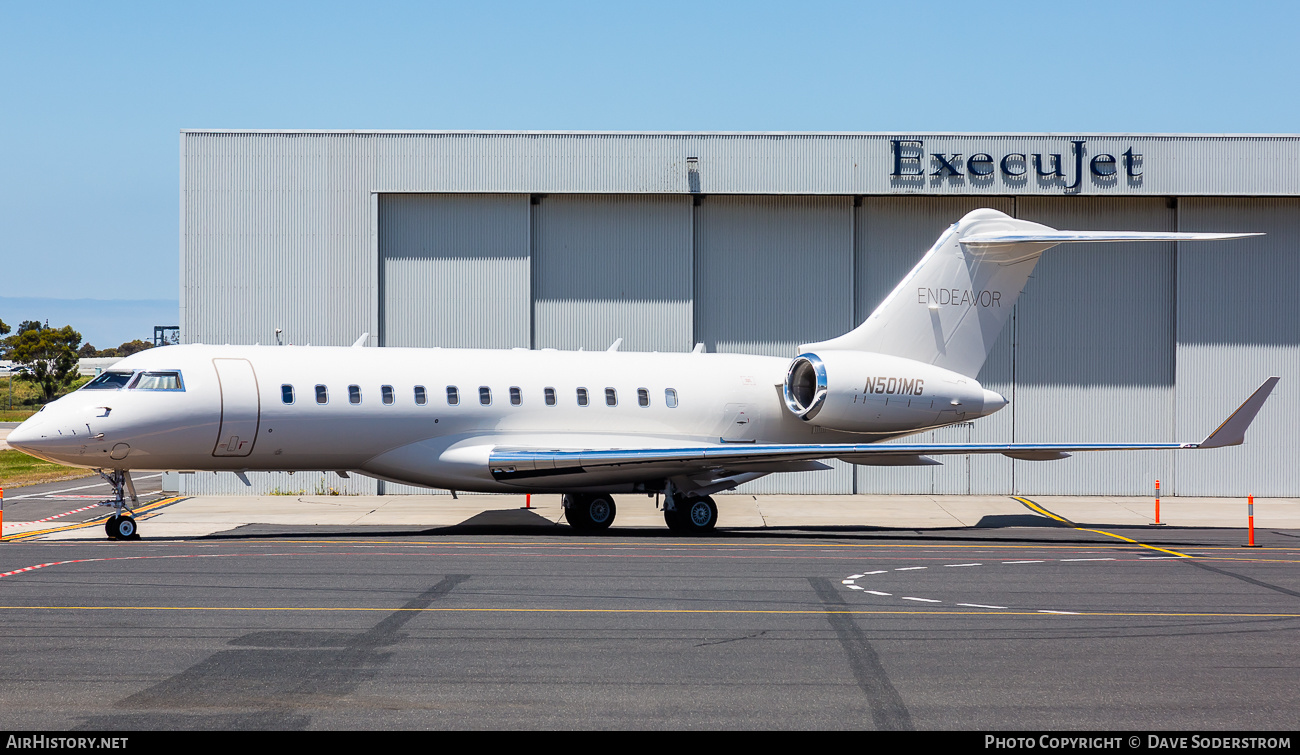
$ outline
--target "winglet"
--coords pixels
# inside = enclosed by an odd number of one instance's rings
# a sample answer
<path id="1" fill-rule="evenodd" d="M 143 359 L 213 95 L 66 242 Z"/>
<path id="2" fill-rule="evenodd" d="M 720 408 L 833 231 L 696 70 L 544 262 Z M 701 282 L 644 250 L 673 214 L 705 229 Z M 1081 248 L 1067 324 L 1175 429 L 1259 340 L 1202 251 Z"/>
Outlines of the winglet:
<path id="1" fill-rule="evenodd" d="M 1235 411 L 1197 447 L 1202 448 L 1215 448 L 1243 444 L 1245 437 L 1245 432 L 1276 385 L 1280 378 L 1275 376 L 1269 378 Z"/>
<path id="2" fill-rule="evenodd" d="M 369 337 L 369 332 L 363 332 L 360 336 L 352 345 L 353 348 L 360 348 L 364 346 L 367 341 Z"/>

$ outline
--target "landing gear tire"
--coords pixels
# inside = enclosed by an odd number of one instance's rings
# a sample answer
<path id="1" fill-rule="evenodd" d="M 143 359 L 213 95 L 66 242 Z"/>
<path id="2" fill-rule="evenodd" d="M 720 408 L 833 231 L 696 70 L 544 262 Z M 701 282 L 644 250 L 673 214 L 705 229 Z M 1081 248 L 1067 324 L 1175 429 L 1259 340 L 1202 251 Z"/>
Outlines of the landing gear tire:
<path id="1" fill-rule="evenodd" d="M 716 525 L 718 517 L 718 509 L 715 502 L 708 496 L 678 502 L 675 509 L 664 511 L 665 521 L 669 528 L 675 533 L 687 535 L 702 535 L 713 531 Z"/>
<path id="2" fill-rule="evenodd" d="M 599 495 L 566 495 L 567 505 L 565 509 L 565 518 L 575 530 L 596 532 L 606 530 L 611 526 L 616 516 L 616 505 L 611 496 L 601 494 Z"/>
<path id="3" fill-rule="evenodd" d="M 105 528 L 108 535 L 111 539 L 122 540 L 135 539 L 139 538 L 137 526 L 135 520 L 129 516 L 113 516 L 108 519 L 105 524 Z"/>

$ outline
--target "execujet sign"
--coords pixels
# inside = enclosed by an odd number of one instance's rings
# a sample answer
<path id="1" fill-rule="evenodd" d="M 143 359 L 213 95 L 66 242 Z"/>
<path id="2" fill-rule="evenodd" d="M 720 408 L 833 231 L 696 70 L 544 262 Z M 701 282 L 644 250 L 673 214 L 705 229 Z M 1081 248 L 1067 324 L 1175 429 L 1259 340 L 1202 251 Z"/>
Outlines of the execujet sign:
<path id="1" fill-rule="evenodd" d="M 945 138 L 941 147 L 928 146 L 925 139 L 890 139 L 892 163 L 891 184 L 900 188 L 916 188 L 968 184 L 979 187 L 998 186 L 1020 189 L 1033 184 L 1042 189 L 1056 188 L 1067 193 L 1079 192 L 1085 188 L 1105 189 L 1118 186 L 1122 180 L 1131 188 L 1140 187 L 1143 176 L 1143 155 L 1130 145 L 1121 151 L 1109 146 L 1094 151 L 1086 138 L 1043 144 L 1036 148 L 1026 147 L 998 150 L 975 144 L 964 149 Z"/>

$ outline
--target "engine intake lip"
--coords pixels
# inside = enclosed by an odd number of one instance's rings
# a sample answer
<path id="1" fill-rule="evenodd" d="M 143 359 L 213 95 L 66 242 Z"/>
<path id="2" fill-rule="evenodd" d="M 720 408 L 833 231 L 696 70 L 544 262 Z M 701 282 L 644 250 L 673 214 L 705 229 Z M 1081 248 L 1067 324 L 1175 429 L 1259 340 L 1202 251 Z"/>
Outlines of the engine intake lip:
<path id="1" fill-rule="evenodd" d="M 796 357 L 789 366 L 783 385 L 783 395 L 786 406 L 794 415 L 806 421 L 813 419 L 820 411 L 826 400 L 828 384 L 824 364 L 815 354 L 805 353 Z"/>

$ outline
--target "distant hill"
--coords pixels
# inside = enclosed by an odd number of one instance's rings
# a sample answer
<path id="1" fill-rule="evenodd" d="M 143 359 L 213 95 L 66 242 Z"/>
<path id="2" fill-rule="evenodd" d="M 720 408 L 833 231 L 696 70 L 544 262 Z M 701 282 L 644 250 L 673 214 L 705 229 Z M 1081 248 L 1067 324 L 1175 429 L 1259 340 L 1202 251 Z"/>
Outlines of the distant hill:
<path id="1" fill-rule="evenodd" d="M 70 325 L 82 334 L 83 343 L 88 342 L 100 349 L 112 348 L 131 340 L 152 340 L 154 325 L 179 325 L 179 302 L 175 299 L 118 300 L 45 298 L 0 296 L 0 319 L 12 327 L 23 320 L 37 320 L 55 327 Z"/>

